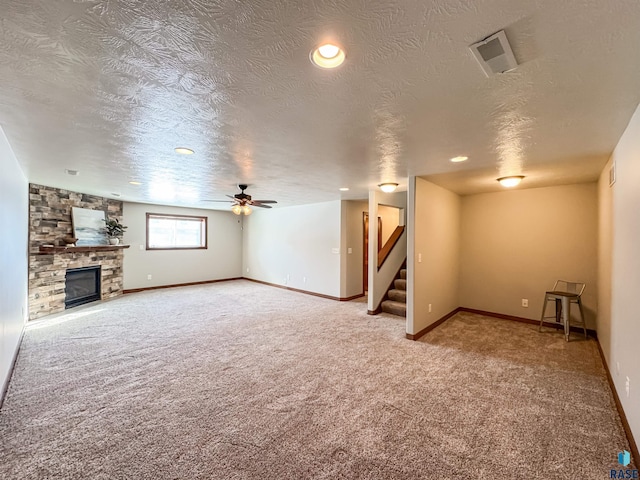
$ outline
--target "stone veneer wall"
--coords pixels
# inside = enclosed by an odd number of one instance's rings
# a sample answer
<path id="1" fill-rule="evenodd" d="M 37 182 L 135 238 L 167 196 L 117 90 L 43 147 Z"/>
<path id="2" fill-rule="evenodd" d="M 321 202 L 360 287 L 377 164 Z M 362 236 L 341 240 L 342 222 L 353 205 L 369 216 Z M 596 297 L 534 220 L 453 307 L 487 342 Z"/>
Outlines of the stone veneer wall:
<path id="1" fill-rule="evenodd" d="M 107 217 L 122 220 L 123 202 L 30 183 L 29 282 L 29 320 L 65 310 L 65 278 L 67 269 L 101 265 L 101 298 L 106 299 L 122 294 L 123 286 L 123 249 L 96 252 L 40 253 L 38 248 L 43 244 L 64 245 L 63 237 L 72 237 L 71 207 L 78 207 L 106 211 Z"/>

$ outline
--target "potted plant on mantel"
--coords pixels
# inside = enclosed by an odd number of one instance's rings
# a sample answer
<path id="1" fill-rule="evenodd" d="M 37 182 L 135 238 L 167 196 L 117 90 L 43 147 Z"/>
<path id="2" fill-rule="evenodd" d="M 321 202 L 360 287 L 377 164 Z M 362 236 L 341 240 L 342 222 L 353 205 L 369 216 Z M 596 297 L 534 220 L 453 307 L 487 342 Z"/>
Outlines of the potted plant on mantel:
<path id="1" fill-rule="evenodd" d="M 108 238 L 109 244 L 112 245 L 118 245 L 120 241 L 120 238 L 128 227 L 123 225 L 116 219 L 105 220 L 105 226 Z"/>

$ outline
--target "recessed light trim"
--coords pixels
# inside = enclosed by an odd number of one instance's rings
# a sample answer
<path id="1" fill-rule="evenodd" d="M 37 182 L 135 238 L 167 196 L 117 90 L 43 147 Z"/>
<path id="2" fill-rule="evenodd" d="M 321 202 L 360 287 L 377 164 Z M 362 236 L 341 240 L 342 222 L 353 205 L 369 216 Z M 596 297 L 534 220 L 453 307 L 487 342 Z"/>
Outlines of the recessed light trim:
<path id="1" fill-rule="evenodd" d="M 525 177 L 521 175 L 517 176 L 510 176 L 498 178 L 497 181 L 503 186 L 507 188 L 511 188 L 516 186 L 520 184 L 521 182 Z"/>
<path id="2" fill-rule="evenodd" d="M 378 186 L 383 192 L 388 193 L 394 192 L 398 186 L 398 183 L 391 182 L 387 182 L 385 183 L 379 184 Z"/>
<path id="3" fill-rule="evenodd" d="M 137 186 L 142 185 L 142 183 L 137 181 L 129 181 L 129 184 Z"/>
<path id="4" fill-rule="evenodd" d="M 456 163 L 467 161 L 469 157 L 467 156 L 457 156 L 450 159 L 451 162 Z"/>
<path id="5" fill-rule="evenodd" d="M 349 191 L 349 188 L 347 187 L 343 187 L 339 188 L 339 190 L 340 191 L 344 192 Z"/>
<path id="6" fill-rule="evenodd" d="M 194 151 L 192 149 L 185 147 L 177 147 L 173 150 L 177 153 L 183 155 L 189 155 L 194 154 Z"/>
<path id="7" fill-rule="evenodd" d="M 336 68 L 342 64 L 346 58 L 344 50 L 335 44 L 329 43 L 325 43 L 313 49 L 310 54 L 310 59 L 314 65 L 324 69 L 331 69 Z"/>

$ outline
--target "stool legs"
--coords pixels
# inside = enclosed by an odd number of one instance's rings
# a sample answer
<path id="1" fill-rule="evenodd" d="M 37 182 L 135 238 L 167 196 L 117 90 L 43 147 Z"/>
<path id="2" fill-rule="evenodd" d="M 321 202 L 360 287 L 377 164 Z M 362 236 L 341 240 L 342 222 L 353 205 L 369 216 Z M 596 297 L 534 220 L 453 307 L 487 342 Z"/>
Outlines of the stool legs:
<path id="1" fill-rule="evenodd" d="M 582 304 L 580 299 L 579 297 L 577 301 L 578 305 L 583 327 L 585 339 L 587 339 L 587 335 L 586 322 Z"/>
<path id="2" fill-rule="evenodd" d="M 545 294 L 545 299 L 544 299 L 542 311 L 541 318 L 539 326 L 539 332 L 541 332 L 541 330 L 543 323 L 544 317 L 545 319 L 545 314 L 547 306 L 548 299 L 546 295 Z"/>
<path id="3" fill-rule="evenodd" d="M 570 299 L 567 297 L 562 297 L 561 301 L 562 303 L 562 318 L 564 326 L 565 339 L 568 343 L 569 339 L 570 329 Z"/>

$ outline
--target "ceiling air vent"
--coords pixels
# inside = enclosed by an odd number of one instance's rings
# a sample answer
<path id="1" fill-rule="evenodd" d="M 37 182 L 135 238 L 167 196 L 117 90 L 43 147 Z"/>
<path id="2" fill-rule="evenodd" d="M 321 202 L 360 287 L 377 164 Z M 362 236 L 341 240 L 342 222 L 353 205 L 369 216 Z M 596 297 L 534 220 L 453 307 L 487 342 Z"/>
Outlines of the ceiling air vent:
<path id="1" fill-rule="evenodd" d="M 506 35 L 504 31 L 499 31 L 483 40 L 470 46 L 470 49 L 486 75 L 488 77 L 492 76 L 498 73 L 503 73 L 514 69 L 518 65 L 512 50 L 508 42 Z"/>

